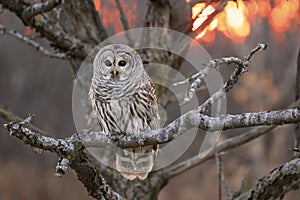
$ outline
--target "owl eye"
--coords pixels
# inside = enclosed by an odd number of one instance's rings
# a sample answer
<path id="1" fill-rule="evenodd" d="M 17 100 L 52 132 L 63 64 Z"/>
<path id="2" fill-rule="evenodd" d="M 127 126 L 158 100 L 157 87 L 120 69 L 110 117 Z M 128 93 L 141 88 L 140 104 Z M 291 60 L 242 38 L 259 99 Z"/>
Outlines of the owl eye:
<path id="1" fill-rule="evenodd" d="M 112 65 L 111 61 L 107 60 L 106 61 L 105 59 L 104 64 L 109 67 L 110 66 Z"/>
<path id="2" fill-rule="evenodd" d="M 118 62 L 118 65 L 122 67 L 124 67 L 125 66 L 127 62 L 124 60 L 122 60 Z"/>

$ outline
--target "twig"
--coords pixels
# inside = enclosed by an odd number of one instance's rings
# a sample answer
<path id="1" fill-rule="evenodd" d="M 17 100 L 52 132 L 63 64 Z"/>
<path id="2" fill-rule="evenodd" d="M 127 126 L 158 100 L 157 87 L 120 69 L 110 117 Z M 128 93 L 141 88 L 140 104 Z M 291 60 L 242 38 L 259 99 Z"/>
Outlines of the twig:
<path id="1" fill-rule="evenodd" d="M 47 136 L 45 136 L 39 133 L 27 126 L 31 121 L 33 117 L 34 116 L 30 116 L 20 122 L 11 122 L 3 126 L 10 132 L 10 135 L 14 136 L 22 141 L 26 144 L 28 144 L 33 147 L 53 152 L 55 152 L 60 155 L 63 154 L 69 154 L 74 151 L 74 149 L 73 145 L 69 143 L 63 142 L 63 140 L 57 139 Z"/>
<path id="2" fill-rule="evenodd" d="M 0 104 L 0 116 L 4 119 L 10 122 L 10 121 L 19 122 L 23 121 L 25 120 L 21 118 L 5 108 L 6 107 Z M 47 133 L 35 126 L 31 124 L 27 124 L 27 127 L 32 130 L 46 136 L 47 136 L 51 135 Z"/>
<path id="3" fill-rule="evenodd" d="M 217 100 L 224 96 L 224 91 L 227 92 L 235 85 L 242 74 L 246 72 L 248 67 L 250 63 L 250 60 L 254 54 L 260 50 L 265 50 L 268 45 L 259 43 L 253 50 L 252 49 L 246 57 L 245 55 L 245 61 L 237 57 L 225 57 L 223 58 L 210 60 L 206 67 L 195 74 L 191 76 L 187 79 L 173 84 L 175 86 L 186 84 L 190 82 L 189 90 L 185 96 L 184 101 L 183 99 L 183 104 L 189 101 L 193 98 L 196 88 L 200 87 L 201 82 L 204 78 L 210 71 L 214 69 L 218 69 L 221 65 L 226 64 L 228 65 L 233 63 L 237 65 L 235 69 L 231 75 L 228 80 L 221 89 L 214 94 L 201 105 L 198 109 L 201 113 L 205 112 L 208 108 L 211 105 Z"/>
<path id="4" fill-rule="evenodd" d="M 289 150 L 300 153 L 300 149 L 296 147 L 293 147 L 289 149 Z"/>
<path id="5" fill-rule="evenodd" d="M 177 86 L 188 83 L 188 82 L 192 82 L 192 83 L 189 88 L 189 90 L 185 96 L 182 103 L 180 104 L 184 104 L 190 101 L 193 97 L 195 93 L 195 90 L 200 87 L 201 83 L 205 76 L 209 75 L 208 74 L 211 70 L 216 68 L 217 67 L 213 65 L 209 65 L 202 70 L 201 70 L 197 73 L 193 75 L 184 81 L 181 81 L 173 84 L 173 86 Z"/>
<path id="6" fill-rule="evenodd" d="M 239 189 L 236 191 L 230 188 L 225 179 L 225 178 L 223 170 L 222 161 L 217 149 L 217 145 L 214 149 L 215 149 L 215 155 L 216 165 L 218 170 L 219 176 L 219 200 L 222 200 L 222 185 L 224 186 L 226 193 L 226 200 L 233 200 L 239 196 L 240 196 L 242 191 L 243 191 L 245 184 L 245 177 L 242 178 L 242 182 Z"/>
<path id="7" fill-rule="evenodd" d="M 259 43 L 257 47 L 250 51 L 250 53 L 244 58 L 248 61 L 250 61 L 250 60 L 255 53 L 260 50 L 266 50 L 267 46 L 266 44 Z"/>
<path id="8" fill-rule="evenodd" d="M 223 183 L 226 190 L 227 190 L 227 185 L 225 181 L 223 171 L 221 159 L 219 156 L 218 152 L 217 151 L 215 147 L 215 156 L 216 164 L 218 171 L 218 186 L 219 192 L 218 190 L 219 196 L 219 200 L 222 200 L 222 183 Z"/>
<path id="9" fill-rule="evenodd" d="M 65 174 L 66 174 L 67 170 L 69 166 L 69 160 L 65 158 L 61 157 L 58 162 L 56 167 L 56 171 L 55 175 L 60 177 Z"/>
<path id="10" fill-rule="evenodd" d="M 298 100 L 300 97 L 300 47 L 298 51 L 297 66 L 296 82 L 295 85 L 295 100 Z M 297 123 L 295 126 L 295 132 L 294 130 L 295 135 L 295 139 L 294 146 L 295 148 L 299 148 L 300 146 L 300 123 Z M 299 153 L 295 152 L 294 153 L 294 157 L 296 157 L 300 156 Z"/>
<path id="11" fill-rule="evenodd" d="M 23 10 L 22 15 L 25 21 L 27 21 L 31 19 L 33 17 L 39 14 L 41 14 L 50 11 L 57 6 L 63 1 L 61 0 L 49 0 L 40 3 L 36 3 L 30 6 Z"/>
<path id="12" fill-rule="evenodd" d="M 64 53 L 55 53 L 50 51 L 46 49 L 37 42 L 31 39 L 31 38 L 24 35 L 14 30 L 12 30 L 5 28 L 1 23 L 0 26 L 0 32 L 1 34 L 5 34 L 13 37 L 22 41 L 38 50 L 38 51 L 42 53 L 46 56 L 52 58 L 63 59 L 67 59 L 68 57 L 68 55 Z"/>
<path id="13" fill-rule="evenodd" d="M 227 64 L 228 65 L 232 63 L 234 63 L 237 65 L 235 69 L 227 81 L 224 85 L 224 87 L 220 89 L 216 92 L 209 98 L 200 106 L 199 105 L 198 110 L 201 114 L 208 110 L 209 107 L 215 102 L 219 99 L 224 97 L 225 93 L 229 92 L 238 81 L 242 74 L 246 72 L 247 72 L 247 68 L 253 55 L 260 50 L 266 50 L 267 46 L 268 45 L 259 43 L 254 49 L 250 51 L 250 53 L 246 56 L 245 57 L 246 61 L 243 62 L 240 58 L 232 57 L 223 58 L 219 59 L 215 59 L 213 60 L 215 65 Z"/>

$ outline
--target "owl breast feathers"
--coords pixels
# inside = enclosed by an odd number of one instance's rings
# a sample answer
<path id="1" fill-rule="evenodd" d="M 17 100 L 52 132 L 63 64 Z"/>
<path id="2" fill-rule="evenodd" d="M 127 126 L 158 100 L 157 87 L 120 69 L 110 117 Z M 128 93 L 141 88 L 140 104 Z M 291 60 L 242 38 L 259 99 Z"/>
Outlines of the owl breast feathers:
<path id="1" fill-rule="evenodd" d="M 144 69 L 141 58 L 135 50 L 127 46 L 119 44 L 113 44 L 100 49 L 95 58 L 93 64 L 94 71 L 89 95 L 92 102 L 93 107 L 97 113 L 99 123 L 104 132 L 109 135 L 114 134 L 119 134 L 132 135 L 149 130 L 158 129 L 158 124 L 159 118 L 158 114 L 157 101 L 154 86 Z M 115 152 L 116 156 L 116 169 L 126 178 L 132 180 L 137 177 L 142 180 L 146 178 L 153 167 L 157 154 L 157 146 L 142 146 L 144 147 L 123 149 L 118 148 Z"/>

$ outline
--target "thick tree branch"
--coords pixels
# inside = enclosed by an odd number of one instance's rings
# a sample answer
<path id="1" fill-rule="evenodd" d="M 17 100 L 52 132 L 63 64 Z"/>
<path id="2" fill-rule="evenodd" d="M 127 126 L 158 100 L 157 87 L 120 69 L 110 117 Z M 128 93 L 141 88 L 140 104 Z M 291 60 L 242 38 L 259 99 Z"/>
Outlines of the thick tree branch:
<path id="1" fill-rule="evenodd" d="M 269 132 L 278 126 L 274 125 L 271 125 L 273 126 L 269 126 L 260 128 L 256 128 L 252 130 L 241 135 L 230 138 L 216 146 L 218 152 L 223 152 L 244 144 L 249 142 Z M 166 180 L 167 180 L 180 174 L 188 170 L 205 162 L 210 159 L 214 158 L 215 154 L 214 152 L 209 152 L 208 154 L 202 157 L 201 157 L 197 155 L 184 161 L 164 170 L 164 176 Z M 289 106 L 288 108 L 299 108 L 300 106 L 300 99 Z"/>
<path id="2" fill-rule="evenodd" d="M 300 185 L 300 159 L 295 159 L 286 163 L 285 163 L 274 169 L 268 174 L 259 180 L 257 184 L 247 193 L 249 194 L 238 199 L 245 200 L 243 199 L 254 200 L 276 199 L 285 195 L 288 191 L 299 189 Z"/>
<path id="3" fill-rule="evenodd" d="M 299 109 L 286 109 L 288 110 L 275 111 L 271 111 L 252 113 L 246 113 L 234 115 L 228 115 L 220 117 L 211 117 L 201 114 L 197 111 L 191 111 L 181 116 L 165 127 L 165 128 L 157 130 L 151 130 L 151 131 L 132 136 L 122 136 L 118 135 L 111 138 L 112 142 L 123 148 L 128 147 L 135 147 L 147 145 L 160 144 L 168 142 L 183 134 L 189 129 L 193 127 L 198 127 L 203 130 L 214 131 L 248 127 L 254 126 L 267 125 L 282 125 L 284 124 L 300 122 L 300 113 Z M 102 138 L 104 134 L 98 137 Z M 99 139 L 99 141 L 103 141 L 103 139 Z"/>
<path id="4" fill-rule="evenodd" d="M 69 52 L 72 57 L 80 58 L 82 59 L 86 57 L 91 50 L 93 46 L 89 44 L 84 43 L 77 39 L 67 34 L 57 23 L 53 23 L 46 18 L 43 14 L 39 14 L 33 17 L 28 20 L 27 18 L 23 16 L 23 11 L 31 6 L 33 6 L 19 0 L 1 0 L 3 7 L 13 12 L 23 21 L 25 25 L 28 25 L 34 28 L 39 32 L 40 32 L 42 36 L 47 38 L 49 41 L 53 42 L 55 46 L 59 48 L 62 51 Z"/>
<path id="5" fill-rule="evenodd" d="M 27 8 L 23 10 L 22 15 L 23 16 L 25 21 L 29 21 L 32 17 L 37 15 L 40 14 L 50 11 L 57 6 L 63 1 L 61 0 L 49 0 L 40 3 L 36 3 L 32 5 L 27 7 Z"/>
<path id="6" fill-rule="evenodd" d="M 120 200 L 123 198 L 109 186 L 106 181 L 103 177 L 97 170 L 84 151 L 85 148 L 81 142 L 79 138 L 76 138 L 76 134 L 69 138 L 63 139 L 55 139 L 51 137 L 45 136 L 31 128 L 29 124 L 32 118 L 33 117 L 29 117 L 24 120 L 20 122 L 12 122 L 5 124 L 5 128 L 7 128 L 10 133 L 10 135 L 14 136 L 32 147 L 41 149 L 56 153 L 60 158 L 60 159 L 56 168 L 58 175 L 64 174 L 69 166 L 76 172 L 79 179 L 85 186 L 88 191 L 90 195 L 97 199 L 114 199 Z"/>

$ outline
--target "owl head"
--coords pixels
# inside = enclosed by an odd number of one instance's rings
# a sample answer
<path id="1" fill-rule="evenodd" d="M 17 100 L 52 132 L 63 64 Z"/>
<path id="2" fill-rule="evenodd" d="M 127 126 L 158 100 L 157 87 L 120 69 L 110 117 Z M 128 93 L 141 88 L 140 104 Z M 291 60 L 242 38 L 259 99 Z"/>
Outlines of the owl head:
<path id="1" fill-rule="evenodd" d="M 103 79 L 109 81 L 117 81 L 115 82 L 125 81 L 131 78 L 137 78 L 143 75 L 144 70 L 141 58 L 135 50 L 128 46 L 120 44 L 113 44 L 104 47 L 100 49 L 95 58 L 93 63 L 94 69 L 94 75 L 98 76 L 98 78 Z"/>

